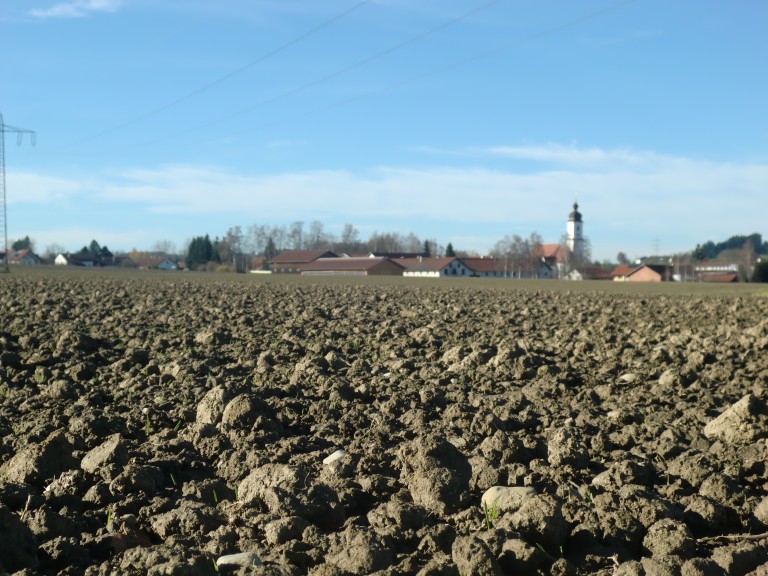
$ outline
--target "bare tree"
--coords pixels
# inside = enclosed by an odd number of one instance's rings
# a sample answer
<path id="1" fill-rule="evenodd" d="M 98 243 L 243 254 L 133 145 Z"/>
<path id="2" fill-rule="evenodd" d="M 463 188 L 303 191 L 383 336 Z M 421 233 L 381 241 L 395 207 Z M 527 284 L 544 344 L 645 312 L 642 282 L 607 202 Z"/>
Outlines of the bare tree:
<path id="1" fill-rule="evenodd" d="M 583 272 L 591 261 L 591 243 L 588 237 L 583 237 L 582 249 L 580 254 L 569 249 L 567 235 L 563 235 L 560 240 L 560 248 L 564 256 L 563 260 L 564 266 L 564 274 L 567 274 L 574 270 Z"/>
<path id="2" fill-rule="evenodd" d="M 153 244 L 152 251 L 158 253 L 169 255 L 174 255 L 178 254 L 176 246 L 174 242 L 170 240 L 158 240 Z"/>
<path id="3" fill-rule="evenodd" d="M 307 249 L 323 249 L 328 247 L 334 243 L 333 235 L 325 231 L 323 225 L 320 221 L 316 220 L 310 223 L 309 231 L 306 238 L 305 245 Z"/>
<path id="4" fill-rule="evenodd" d="M 541 235 L 536 232 L 532 232 L 527 241 L 527 252 L 529 264 L 529 274 L 533 277 L 538 277 L 540 264 L 543 254 L 543 239 Z"/>
<path id="5" fill-rule="evenodd" d="M 58 254 L 62 254 L 66 252 L 66 249 L 61 245 L 57 243 L 50 243 L 46 248 L 42 257 L 46 260 L 51 260 L 55 259 Z"/>
<path id="6" fill-rule="evenodd" d="M 304 221 L 295 221 L 290 226 L 287 235 L 291 250 L 302 250 L 305 248 L 304 229 Z"/>
<path id="7" fill-rule="evenodd" d="M 369 237 L 368 244 L 368 249 L 372 252 L 394 253 L 399 252 L 408 252 L 421 253 L 421 245 L 419 241 L 415 250 L 409 250 L 413 243 L 413 238 L 410 238 L 411 235 L 418 240 L 412 232 L 409 238 L 405 238 L 400 234 L 396 232 L 391 232 L 383 233 L 375 232 Z"/>
<path id="8" fill-rule="evenodd" d="M 402 240 L 402 245 L 400 249 L 395 251 L 410 253 L 420 253 L 423 247 L 423 243 L 415 233 L 409 232 Z"/>
<path id="9" fill-rule="evenodd" d="M 257 224 L 253 224 L 248 227 L 246 236 L 244 240 L 248 251 L 253 254 L 262 254 L 266 245 L 266 241 L 268 236 L 268 231 L 266 226 Z"/>
<path id="10" fill-rule="evenodd" d="M 362 242 L 359 237 L 359 232 L 352 224 L 348 223 L 344 225 L 339 241 L 334 244 L 333 249 L 338 253 L 352 254 L 365 252 L 367 248 L 366 243 Z"/>
<path id="11" fill-rule="evenodd" d="M 246 241 L 240 225 L 228 229 L 225 236 L 219 243 L 220 251 L 220 255 L 222 263 L 231 263 L 236 272 L 245 272 L 248 267 L 248 254 L 245 248 Z"/>
<path id="12" fill-rule="evenodd" d="M 756 257 L 755 250 L 752 241 L 749 239 L 743 244 L 741 260 L 739 264 L 739 278 L 741 281 L 748 282 L 752 280 Z"/>
<path id="13" fill-rule="evenodd" d="M 491 254 L 497 261 L 497 268 L 507 277 L 534 277 L 538 274 L 539 264 L 542 253 L 542 237 L 534 231 L 527 239 L 516 234 L 507 236 L 496 242 Z"/>

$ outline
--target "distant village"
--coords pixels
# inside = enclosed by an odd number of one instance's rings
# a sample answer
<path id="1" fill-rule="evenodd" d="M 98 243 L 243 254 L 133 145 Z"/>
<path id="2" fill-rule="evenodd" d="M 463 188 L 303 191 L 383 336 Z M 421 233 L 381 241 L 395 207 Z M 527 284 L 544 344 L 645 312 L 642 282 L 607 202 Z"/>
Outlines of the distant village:
<path id="1" fill-rule="evenodd" d="M 747 280 L 768 281 L 768 258 L 761 258 L 755 249 L 730 250 L 733 258 L 698 261 L 693 257 L 664 257 L 644 258 L 631 262 L 626 260 L 610 266 L 596 264 L 589 261 L 589 242 L 584 235 L 584 221 L 577 202 L 575 202 L 566 222 L 566 232 L 561 243 L 551 244 L 525 241 L 526 251 L 524 256 L 497 249 L 494 254 L 483 256 L 456 254 L 450 243 L 442 255 L 431 255 L 426 241 L 422 252 L 388 252 L 384 251 L 346 252 L 327 249 L 282 250 L 272 255 L 251 255 L 231 253 L 231 262 L 209 262 L 193 265 L 164 252 L 136 252 L 114 255 L 108 248 L 99 246 L 95 241 L 77 253 L 57 253 L 51 262 L 57 266 L 154 269 L 168 271 L 198 270 L 247 272 L 257 274 L 290 274 L 308 276 L 394 276 L 430 278 L 484 278 L 584 280 L 605 280 L 627 282 L 708 282 L 729 283 Z M 28 266 L 45 264 L 28 246 L 9 250 L 6 266 Z M 192 246 L 197 242 L 210 242 L 207 237 L 193 240 L 187 259 L 192 260 Z M 0 262 L 5 256 L 0 252 Z"/>

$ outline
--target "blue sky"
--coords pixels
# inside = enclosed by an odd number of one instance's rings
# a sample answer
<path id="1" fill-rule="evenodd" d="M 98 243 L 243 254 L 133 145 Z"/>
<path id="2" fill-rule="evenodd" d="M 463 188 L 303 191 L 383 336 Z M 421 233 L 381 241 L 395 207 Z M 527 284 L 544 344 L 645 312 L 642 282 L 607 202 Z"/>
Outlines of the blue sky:
<path id="1" fill-rule="evenodd" d="M 594 258 L 613 259 L 620 250 L 632 257 L 689 250 L 701 242 L 757 232 L 768 238 L 765 210 L 768 193 L 768 73 L 768 4 L 762 0 L 640 0 L 617 2 L 585 0 L 324 0 L 4 0 L 0 9 L 0 110 L 7 125 L 37 130 L 37 145 L 5 135 L 9 238 L 32 236 L 40 253 L 52 242 L 74 251 L 94 239 L 114 250 L 147 249 L 164 239 L 180 247 L 197 234 L 223 235 L 230 226 L 320 221 L 335 234 L 349 221 L 366 237 L 374 230 L 408 232 L 485 254 L 505 234 L 540 233 L 548 243 L 560 241 L 574 198 L 578 198 Z"/>

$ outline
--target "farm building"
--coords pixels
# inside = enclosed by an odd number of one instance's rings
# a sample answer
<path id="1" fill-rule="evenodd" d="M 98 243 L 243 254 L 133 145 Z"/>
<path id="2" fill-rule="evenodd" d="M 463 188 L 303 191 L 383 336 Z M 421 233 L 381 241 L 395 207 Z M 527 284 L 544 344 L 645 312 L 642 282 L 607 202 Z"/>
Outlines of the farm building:
<path id="1" fill-rule="evenodd" d="M 305 266 L 321 258 L 338 258 L 337 254 L 331 251 L 325 250 L 314 250 L 312 251 L 286 251 L 281 253 L 269 262 L 272 273 L 279 274 L 300 274 Z"/>
<path id="2" fill-rule="evenodd" d="M 387 258 L 365 257 L 349 257 L 345 258 L 333 257 L 317 258 L 306 264 L 302 265 L 300 275 L 342 275 L 365 276 L 400 276 L 403 272 L 403 267 L 397 263 Z"/>
<path id="3" fill-rule="evenodd" d="M 461 263 L 469 269 L 471 277 L 478 277 L 491 278 L 502 277 L 503 273 L 498 268 L 498 262 L 494 259 L 490 257 L 465 257 L 460 259 Z"/>
<path id="4" fill-rule="evenodd" d="M 734 262 L 702 262 L 694 266 L 694 277 L 703 282 L 716 282 L 725 283 L 736 282 L 738 279 L 740 268 L 739 264 Z"/>
<path id="5" fill-rule="evenodd" d="M 471 270 L 457 258 L 453 257 L 418 257 L 414 258 L 402 258 L 395 261 L 405 269 L 402 273 L 405 277 L 440 277 L 444 276 L 461 277 L 467 277 L 471 276 Z"/>

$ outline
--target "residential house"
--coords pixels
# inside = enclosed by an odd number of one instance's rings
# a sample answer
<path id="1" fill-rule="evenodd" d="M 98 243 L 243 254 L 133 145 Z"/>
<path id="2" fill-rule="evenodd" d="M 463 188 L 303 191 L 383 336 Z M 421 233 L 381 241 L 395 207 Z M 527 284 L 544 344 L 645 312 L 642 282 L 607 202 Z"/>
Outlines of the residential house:
<path id="1" fill-rule="evenodd" d="M 566 275 L 567 269 L 568 248 L 560 244 L 542 244 L 541 249 L 541 257 L 542 263 L 546 265 L 549 269 L 548 276 L 546 270 L 540 270 L 539 277 L 550 278 L 562 278 Z"/>
<path id="2" fill-rule="evenodd" d="M 89 252 L 80 252 L 76 253 L 67 253 L 65 254 L 61 253 L 57 255 L 54 261 L 55 265 L 75 266 L 86 267 L 92 267 L 96 265 L 96 260 L 93 254 Z"/>
<path id="3" fill-rule="evenodd" d="M 166 258 L 161 262 L 157 265 L 158 270 L 163 270 L 167 271 L 174 270 L 178 270 L 179 268 L 178 263 L 170 258 Z"/>
<path id="4" fill-rule="evenodd" d="M 304 267 L 318 259 L 323 258 L 338 258 L 337 254 L 331 251 L 325 250 L 312 250 L 308 251 L 283 251 L 269 262 L 272 273 L 279 274 L 300 274 Z"/>
<path id="5" fill-rule="evenodd" d="M 299 272 L 303 276 L 317 276 L 322 275 L 331 276 L 399 276 L 403 274 L 403 267 L 398 263 L 387 258 L 357 257 L 340 258 L 335 256 L 315 259 L 302 265 Z"/>
<path id="6" fill-rule="evenodd" d="M 626 281 L 628 276 L 637 268 L 635 267 L 624 264 L 619 264 L 610 272 L 610 276 L 613 281 Z"/>
<path id="7" fill-rule="evenodd" d="M 8 254 L 8 263 L 12 265 L 38 265 L 42 262 L 41 258 L 32 252 L 29 248 L 12 251 Z"/>
<path id="8" fill-rule="evenodd" d="M 653 282 L 672 281 L 673 279 L 674 271 L 672 266 L 653 264 L 647 264 L 635 268 L 631 273 L 626 276 L 626 281 L 631 282 Z"/>

